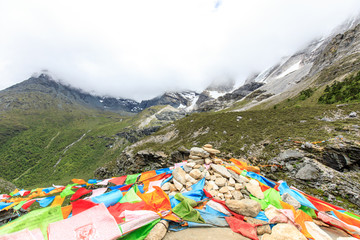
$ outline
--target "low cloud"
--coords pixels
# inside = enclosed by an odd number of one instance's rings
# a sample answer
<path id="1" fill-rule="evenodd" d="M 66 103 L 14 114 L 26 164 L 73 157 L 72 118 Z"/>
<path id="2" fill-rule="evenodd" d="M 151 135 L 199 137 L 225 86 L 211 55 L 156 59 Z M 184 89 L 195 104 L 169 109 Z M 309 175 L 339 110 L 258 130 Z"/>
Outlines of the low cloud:
<path id="1" fill-rule="evenodd" d="M 190 89 L 200 91 L 207 87 L 213 80 L 230 76 L 240 84 L 251 72 L 260 71 L 274 64 L 284 56 L 294 53 L 314 39 L 330 33 L 332 29 L 350 17 L 357 15 L 360 9 L 360 2 L 356 0 L 320 0 L 316 1 L 304 0 L 261 0 L 249 1 L 227 0 L 181 0 L 177 1 L 159 0 L 136 0 L 128 1 L 110 0 L 104 1 L 80 0 L 74 1 L 64 0 L 58 1 L 36 0 L 1 1 L 0 14 L 0 31 L 3 35 L 0 39 L 0 90 L 26 79 L 36 72 L 46 69 L 57 78 L 76 87 L 98 94 L 130 98 L 138 100 L 151 98 L 167 90 Z"/>

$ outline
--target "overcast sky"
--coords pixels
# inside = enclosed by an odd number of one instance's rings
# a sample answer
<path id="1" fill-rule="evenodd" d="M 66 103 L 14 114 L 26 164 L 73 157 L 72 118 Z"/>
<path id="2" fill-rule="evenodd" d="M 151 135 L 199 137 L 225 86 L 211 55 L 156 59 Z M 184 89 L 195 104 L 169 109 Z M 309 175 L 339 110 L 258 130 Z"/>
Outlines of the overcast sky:
<path id="1" fill-rule="evenodd" d="M 76 87 L 99 94 L 130 98 L 138 100 L 151 98 L 167 90 L 190 89 L 202 91 L 212 80 L 233 77 L 239 84 L 251 73 L 262 70 L 276 63 L 284 56 L 289 55 L 305 46 L 312 40 L 327 34 L 335 27 L 350 17 L 358 14 L 360 9 L 360 0 L 219 0 L 108 0 L 104 1 L 80 0 L 0 0 L 0 90 L 29 78 L 34 73 L 46 69 L 55 77 Z"/>

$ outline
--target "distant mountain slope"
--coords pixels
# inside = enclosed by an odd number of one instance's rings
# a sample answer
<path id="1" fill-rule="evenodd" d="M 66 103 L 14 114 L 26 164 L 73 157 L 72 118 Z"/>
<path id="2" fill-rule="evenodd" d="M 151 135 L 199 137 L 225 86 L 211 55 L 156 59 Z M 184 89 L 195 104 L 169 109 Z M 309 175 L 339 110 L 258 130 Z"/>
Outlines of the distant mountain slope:
<path id="1" fill-rule="evenodd" d="M 175 108 L 186 109 L 184 110 L 190 111 L 192 110 L 192 106 L 194 106 L 199 96 L 199 94 L 194 91 L 181 91 L 177 92 L 167 92 L 163 94 L 162 95 L 149 100 L 144 100 L 139 104 L 140 108 L 144 109 L 152 106 L 161 105 L 169 105 Z"/>
<path id="2" fill-rule="evenodd" d="M 254 98 L 252 97 L 238 107 L 232 107 L 233 110 L 239 111 L 249 109 L 256 106 L 256 108 L 266 108 L 271 107 L 283 101 L 294 97 L 307 88 L 320 88 L 327 84 L 336 80 L 340 81 L 344 79 L 347 75 L 357 73 L 360 69 L 360 24 L 343 32 L 315 41 L 310 44 L 304 49 L 287 58 L 282 62 L 273 66 L 259 74 L 249 79 L 248 83 L 253 82 L 263 83 L 265 84 L 256 90 L 260 93 Z"/>
<path id="3" fill-rule="evenodd" d="M 50 107 L 55 107 L 60 109 L 79 108 L 85 107 L 93 109 L 113 111 L 114 112 L 131 112 L 135 113 L 140 111 L 139 104 L 135 101 L 128 99 L 119 99 L 107 97 L 101 97 L 93 95 L 63 84 L 52 79 L 49 75 L 42 74 L 38 77 L 32 77 L 20 83 L 10 87 L 0 92 L 0 110 L 22 109 L 23 110 L 35 108 L 40 109 L 46 109 Z"/>

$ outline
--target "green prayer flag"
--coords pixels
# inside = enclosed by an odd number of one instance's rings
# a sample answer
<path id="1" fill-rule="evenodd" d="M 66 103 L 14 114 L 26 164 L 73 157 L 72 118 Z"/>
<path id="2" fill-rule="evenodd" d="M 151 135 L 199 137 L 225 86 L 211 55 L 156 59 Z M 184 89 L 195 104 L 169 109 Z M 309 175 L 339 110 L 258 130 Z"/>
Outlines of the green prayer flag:
<path id="1" fill-rule="evenodd" d="M 360 220 L 360 217 L 350 212 L 345 212 L 343 213 L 354 218 Z"/>
<path id="2" fill-rule="evenodd" d="M 246 177 L 247 175 L 247 170 L 244 169 L 241 173 L 240 175 Z"/>
<path id="3" fill-rule="evenodd" d="M 61 206 L 55 207 L 48 207 L 32 211 L 29 213 L 8 223 L 0 228 L 0 235 L 8 234 L 26 229 L 33 230 L 39 227 L 45 239 L 47 239 L 47 228 L 50 223 L 58 221 L 63 220 L 63 214 L 62 216 Z"/>
<path id="4" fill-rule="evenodd" d="M 268 203 L 272 205 L 278 209 L 283 209 L 283 208 L 280 202 L 282 200 L 279 192 L 276 190 L 272 188 L 270 188 L 264 192 L 264 198 L 266 201 Z"/>
<path id="5" fill-rule="evenodd" d="M 250 194 L 250 198 L 253 200 L 258 201 L 256 202 L 260 203 L 262 211 L 263 210 L 265 210 L 270 204 L 264 199 L 259 199 Z"/>
<path id="6" fill-rule="evenodd" d="M 302 205 L 299 209 L 301 210 L 313 218 L 317 218 L 317 216 L 314 209 L 313 209 L 309 207 L 304 206 Z"/>
<path id="7" fill-rule="evenodd" d="M 189 198 L 184 196 L 180 193 L 176 193 L 174 197 L 176 199 L 180 201 L 180 202 L 185 200 L 186 201 L 188 202 L 191 207 L 193 207 L 197 206 L 197 204 L 195 200 Z"/>
<path id="8" fill-rule="evenodd" d="M 136 193 L 134 187 L 133 187 L 131 188 L 130 188 L 128 192 L 123 196 L 119 202 L 120 203 L 126 203 L 124 202 L 132 203 L 141 202 L 142 200 Z"/>
<path id="9" fill-rule="evenodd" d="M 79 184 L 70 184 L 66 186 L 64 190 L 60 193 L 60 196 L 63 198 L 69 195 L 73 195 L 75 192 L 71 190 L 73 186 L 77 185 Z"/>
<path id="10" fill-rule="evenodd" d="M 127 177 L 125 183 L 126 185 L 135 183 L 139 175 L 142 175 L 140 174 L 133 174 L 131 175 L 127 175 Z"/>
<path id="11" fill-rule="evenodd" d="M 184 220 L 194 222 L 201 223 L 205 223 L 204 219 L 203 219 L 198 211 L 197 211 L 192 207 L 197 205 L 195 201 L 182 195 L 183 194 L 177 193 L 174 197 L 179 200 L 182 199 L 182 201 L 173 208 L 172 211 L 178 216 Z M 195 205 L 194 206 L 194 201 L 195 203 Z"/>
<path id="12" fill-rule="evenodd" d="M 157 219 L 153 221 L 131 232 L 117 239 L 120 240 L 141 240 L 145 239 L 150 232 L 153 228 L 161 219 Z"/>
<path id="13" fill-rule="evenodd" d="M 19 203 L 14 207 L 13 208 L 14 210 L 18 210 L 28 201 L 24 200 L 26 201 L 22 201 Z"/>

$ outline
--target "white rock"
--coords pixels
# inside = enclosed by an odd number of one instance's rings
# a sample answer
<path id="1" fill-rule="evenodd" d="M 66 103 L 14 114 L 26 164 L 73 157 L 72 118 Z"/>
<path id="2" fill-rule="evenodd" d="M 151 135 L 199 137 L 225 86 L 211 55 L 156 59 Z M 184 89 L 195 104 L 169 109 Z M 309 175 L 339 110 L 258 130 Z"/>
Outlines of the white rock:
<path id="1" fill-rule="evenodd" d="M 205 164 L 210 165 L 212 162 L 212 160 L 208 158 L 205 159 Z"/>
<path id="2" fill-rule="evenodd" d="M 207 183 L 211 185 L 213 190 L 218 190 L 219 188 L 217 184 L 213 181 L 210 181 Z"/>
<path id="3" fill-rule="evenodd" d="M 228 182 L 228 186 L 230 186 L 234 187 L 236 183 L 235 184 L 235 180 L 231 177 L 230 177 Z"/>
<path id="4" fill-rule="evenodd" d="M 217 197 L 218 195 L 218 191 L 214 190 L 210 190 L 209 192 L 213 197 Z"/>
<path id="5" fill-rule="evenodd" d="M 203 147 L 203 151 L 204 150 L 211 154 L 216 154 L 220 153 L 220 151 L 212 148 Z"/>
<path id="6" fill-rule="evenodd" d="M 258 182 L 256 180 L 252 179 L 247 183 L 245 185 L 246 189 L 254 196 L 259 199 L 264 199 L 264 195 L 260 187 Z"/>
<path id="7" fill-rule="evenodd" d="M 193 169 L 198 169 L 202 166 L 200 165 L 198 165 L 198 164 L 194 166 Z"/>
<path id="8" fill-rule="evenodd" d="M 198 169 L 194 169 L 188 174 L 195 179 L 199 179 L 202 178 L 202 174 L 200 170 Z"/>
<path id="9" fill-rule="evenodd" d="M 207 158 L 209 156 L 209 152 L 208 152 L 201 148 L 195 147 L 194 147 L 190 149 L 190 155 L 194 156 L 198 156 L 202 158 Z"/>
<path id="10" fill-rule="evenodd" d="M 189 158 L 193 160 L 199 160 L 203 158 L 199 156 L 198 156 L 189 155 Z"/>
<path id="11" fill-rule="evenodd" d="M 177 190 L 180 191 L 183 189 L 183 185 L 175 179 L 173 179 L 174 185 Z"/>
<path id="12" fill-rule="evenodd" d="M 276 224 L 272 229 L 272 232 L 270 236 L 271 238 L 269 239 L 278 240 L 307 240 L 307 238 L 293 225 L 289 224 L 279 223 L 280 224 Z"/>
<path id="13" fill-rule="evenodd" d="M 172 173 L 173 177 L 173 179 L 175 179 L 183 185 L 187 184 L 186 183 L 186 179 L 185 178 L 186 172 L 180 167 L 177 168 L 176 167 Z"/>
<path id="14" fill-rule="evenodd" d="M 197 164 L 194 162 L 190 162 L 186 163 L 186 166 L 190 167 L 191 168 L 192 168 Z"/>
<path id="15" fill-rule="evenodd" d="M 239 175 L 239 177 L 242 181 L 246 183 L 249 182 L 249 179 L 241 175 Z"/>
<path id="16" fill-rule="evenodd" d="M 225 203 L 228 208 L 233 211 L 241 215 L 252 217 L 256 217 L 259 213 L 261 210 L 261 205 L 257 201 L 249 199 L 243 199 L 241 200 L 229 200 Z"/>
<path id="17" fill-rule="evenodd" d="M 233 197 L 231 193 L 229 192 L 228 192 L 224 194 L 225 199 L 228 200 L 229 200 Z"/>
<path id="18" fill-rule="evenodd" d="M 195 182 L 196 184 L 196 181 L 193 177 L 188 174 L 186 174 L 185 177 L 186 181 L 194 184 Z"/>
<path id="19" fill-rule="evenodd" d="M 220 178 L 216 178 L 215 183 L 217 185 L 220 187 L 222 187 L 226 185 L 226 179 L 221 177 Z"/>
<path id="20" fill-rule="evenodd" d="M 227 178 L 230 178 L 231 176 L 231 175 L 225 167 L 220 165 L 212 164 L 210 165 L 211 167 L 214 171 L 215 172 Z"/>
<path id="21" fill-rule="evenodd" d="M 169 191 L 170 189 L 170 182 L 165 182 L 167 183 L 163 184 L 164 185 L 160 188 L 165 191 Z"/>
<path id="22" fill-rule="evenodd" d="M 219 191 L 220 193 L 224 193 L 224 194 L 229 192 L 229 191 L 228 187 L 224 186 L 225 187 L 221 187 Z"/>
<path id="23" fill-rule="evenodd" d="M 206 172 L 205 174 L 205 178 L 206 180 L 210 180 L 211 178 L 211 176 L 209 172 Z"/>
<path id="24" fill-rule="evenodd" d="M 228 186 L 229 191 L 234 191 L 236 189 L 234 187 Z"/>
<path id="25" fill-rule="evenodd" d="M 235 187 L 236 190 L 240 190 L 244 188 L 244 185 L 239 183 L 237 183 L 236 182 Z"/>
<path id="26" fill-rule="evenodd" d="M 233 191 L 232 192 L 232 196 L 233 196 L 235 200 L 240 200 L 244 198 L 241 192 L 239 191 L 235 191 L 237 190 Z"/>
<path id="27" fill-rule="evenodd" d="M 221 164 L 224 162 L 220 159 L 216 158 L 212 160 L 214 161 L 213 162 L 216 164 Z"/>
<path id="28" fill-rule="evenodd" d="M 162 220 L 158 223 L 157 223 L 146 237 L 144 240 L 160 240 L 164 238 L 167 232 L 167 230 L 169 226 L 169 222 L 165 220 Z"/>

